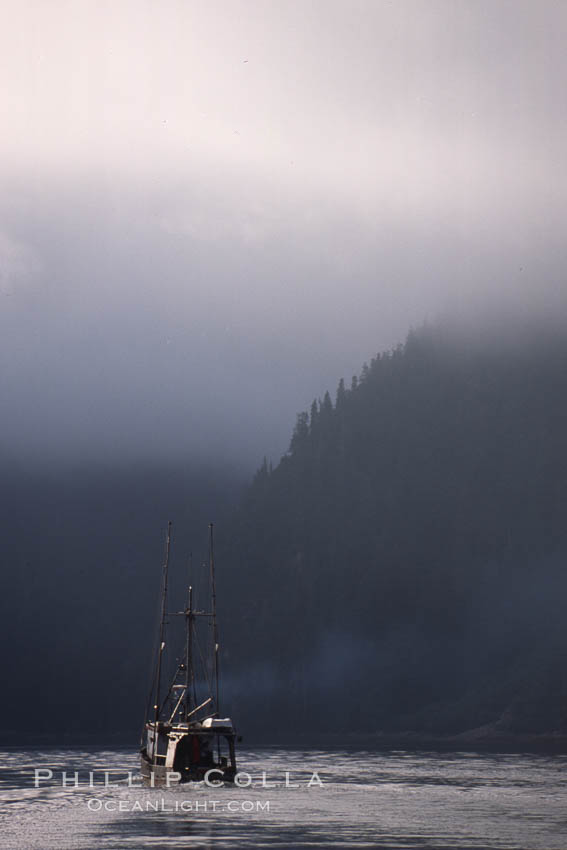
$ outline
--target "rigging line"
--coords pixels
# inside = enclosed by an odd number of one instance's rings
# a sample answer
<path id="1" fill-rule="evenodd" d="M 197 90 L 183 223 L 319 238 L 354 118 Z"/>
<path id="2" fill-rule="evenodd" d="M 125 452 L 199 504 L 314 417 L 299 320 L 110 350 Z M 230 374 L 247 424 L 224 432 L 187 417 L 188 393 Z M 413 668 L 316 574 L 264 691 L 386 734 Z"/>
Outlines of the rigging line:
<path id="1" fill-rule="evenodd" d="M 153 704 L 151 701 L 156 699 L 155 694 L 157 674 L 157 666 L 159 647 L 160 624 L 161 616 L 161 600 L 158 593 L 156 604 L 154 625 L 153 651 L 151 657 L 151 664 L 148 678 L 149 678 L 147 689 L 148 696 L 146 702 L 145 715 L 142 736 L 145 734 L 145 727 L 150 717 L 150 710 Z"/>
<path id="2" fill-rule="evenodd" d="M 146 724 L 149 720 L 151 707 L 156 685 L 157 664 L 159 648 L 159 636 L 160 622 L 159 611 L 157 617 L 156 615 L 152 657 L 151 660 L 151 665 L 149 677 L 148 694 L 145 711 L 144 730 Z"/>
<path id="3" fill-rule="evenodd" d="M 219 643 L 218 628 L 216 610 L 216 592 L 215 573 L 214 550 L 213 532 L 214 526 L 212 522 L 209 525 L 209 549 L 210 569 L 211 591 L 213 630 L 213 650 L 216 699 L 216 710 L 220 713 L 219 686 Z"/>
<path id="4" fill-rule="evenodd" d="M 203 670 L 205 675 L 205 679 L 208 687 L 209 694 L 212 694 L 212 688 L 207 666 L 205 659 L 203 655 L 200 643 L 198 637 L 197 631 L 195 631 L 195 638 L 201 661 Z"/>
<path id="5" fill-rule="evenodd" d="M 193 668 L 191 671 L 191 684 L 193 688 L 193 701 L 196 706 L 197 704 L 197 683 L 195 677 L 195 671 Z M 197 641 L 197 633 L 195 627 L 195 623 L 192 623 L 191 627 L 193 636 Z"/>
<path id="6" fill-rule="evenodd" d="M 197 702 L 196 685 L 196 680 L 194 668 L 192 668 L 192 679 L 193 697 L 194 703 L 196 706 Z M 196 641 L 196 625 L 194 621 L 191 626 L 192 634 Z"/>
<path id="7" fill-rule="evenodd" d="M 178 666 L 176 671 L 172 679 L 170 686 L 162 703 L 160 709 L 160 715 L 167 703 L 167 702 L 170 697 L 172 693 L 173 688 L 176 683 L 177 676 L 182 668 L 182 662 Z"/>
<path id="8" fill-rule="evenodd" d="M 185 687 L 182 691 L 174 708 L 169 719 L 169 723 L 171 724 L 173 722 L 175 715 L 179 709 L 183 700 L 184 700 L 185 696 Z"/>
<path id="9" fill-rule="evenodd" d="M 215 574 L 214 553 L 213 530 L 213 523 L 209 523 L 209 546 L 210 572 L 212 603 L 212 608 L 214 651 L 214 657 L 215 691 L 216 695 L 215 706 L 218 718 L 220 714 L 219 685 L 219 646 L 218 629 L 216 611 L 216 593 Z M 221 762 L 221 755 L 220 736 L 217 736 L 217 752 L 219 765 Z"/>
<path id="10" fill-rule="evenodd" d="M 171 537 L 171 532 L 172 522 L 168 521 L 164 563 L 163 568 L 163 580 L 162 605 L 160 629 L 159 652 L 158 656 L 156 693 L 155 706 L 155 716 L 154 721 L 157 726 L 159 718 L 160 693 L 162 661 L 163 651 L 166 645 L 165 640 L 166 611 L 167 599 L 167 584 Z"/>
<path id="11" fill-rule="evenodd" d="M 152 660 L 152 667 L 150 675 L 150 681 L 147 700 L 146 699 L 145 715 L 142 733 L 142 744 L 143 746 L 145 729 L 149 719 L 150 711 L 152 704 L 152 700 L 154 693 L 156 678 L 155 674 L 157 658 L 157 642 L 156 640 Z"/>
<path id="12" fill-rule="evenodd" d="M 187 721 L 191 704 L 191 691 L 194 679 L 193 660 L 193 590 L 191 582 L 192 578 L 192 550 L 189 554 L 188 577 L 188 606 L 185 624 L 186 629 L 185 642 L 185 693 L 184 697 L 185 719 Z M 195 699 L 194 705 L 197 703 Z"/>

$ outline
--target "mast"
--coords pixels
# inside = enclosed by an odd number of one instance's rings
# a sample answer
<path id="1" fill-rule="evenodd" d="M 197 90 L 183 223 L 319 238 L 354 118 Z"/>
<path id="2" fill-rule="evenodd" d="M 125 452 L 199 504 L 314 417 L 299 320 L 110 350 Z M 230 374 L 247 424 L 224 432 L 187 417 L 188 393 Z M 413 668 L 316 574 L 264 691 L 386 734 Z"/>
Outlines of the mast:
<path id="1" fill-rule="evenodd" d="M 159 719 L 160 705 L 161 673 L 163 652 L 165 647 L 165 629 L 168 573 L 172 522 L 168 521 L 165 552 L 163 570 L 162 603 L 159 642 L 156 681 L 156 688 L 154 710 L 154 718 L 156 738 L 154 748 L 154 763 L 157 752 L 157 724 Z"/>
<path id="2" fill-rule="evenodd" d="M 188 607 L 186 613 L 186 643 L 185 666 L 185 721 L 187 721 L 190 713 L 192 704 L 191 699 L 192 690 L 194 686 L 194 675 L 192 651 L 193 623 L 192 587 L 191 584 L 188 589 Z"/>
<path id="3" fill-rule="evenodd" d="M 216 697 L 215 702 L 216 713 L 220 715 L 219 696 L 219 653 L 218 630 L 216 611 L 216 591 L 214 561 L 213 528 L 213 523 L 209 523 L 209 548 L 211 589 L 212 599 L 212 617 L 213 631 L 214 653 L 214 668 Z"/>

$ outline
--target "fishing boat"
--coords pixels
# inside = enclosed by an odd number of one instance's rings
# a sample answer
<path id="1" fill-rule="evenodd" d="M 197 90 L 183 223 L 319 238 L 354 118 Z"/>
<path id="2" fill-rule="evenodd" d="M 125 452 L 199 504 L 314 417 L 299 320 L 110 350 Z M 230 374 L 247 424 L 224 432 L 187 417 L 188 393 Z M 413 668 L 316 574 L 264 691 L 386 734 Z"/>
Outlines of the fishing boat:
<path id="1" fill-rule="evenodd" d="M 188 586 L 186 607 L 182 611 L 168 612 L 168 579 L 172 525 L 170 521 L 167 530 L 162 578 L 159 641 L 141 743 L 141 772 L 144 783 L 151 786 L 172 785 L 178 782 L 205 781 L 213 783 L 232 782 L 236 773 L 236 758 L 235 753 L 236 731 L 230 718 L 221 716 L 219 701 L 219 640 L 217 623 L 213 525 L 209 526 L 208 590 L 205 594 L 206 608 L 197 609 L 192 586 Z M 179 657 L 175 657 L 175 673 L 166 680 L 169 617 L 182 616 L 185 621 L 184 647 Z"/>

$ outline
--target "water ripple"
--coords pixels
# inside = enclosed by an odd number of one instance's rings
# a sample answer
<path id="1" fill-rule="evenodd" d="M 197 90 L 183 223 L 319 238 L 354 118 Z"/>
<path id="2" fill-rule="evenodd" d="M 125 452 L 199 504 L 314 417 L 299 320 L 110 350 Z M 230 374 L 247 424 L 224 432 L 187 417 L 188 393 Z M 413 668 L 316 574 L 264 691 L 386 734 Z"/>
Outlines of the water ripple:
<path id="1" fill-rule="evenodd" d="M 210 789 L 201 782 L 168 790 L 141 788 L 136 753 L 124 750 L 50 750 L 2 752 L 0 775 L 0 847 L 12 850 L 155 850 L 185 848 L 329 848 L 350 847 L 395 850 L 565 850 L 567 846 L 567 759 L 563 757 L 453 753 L 419 753 L 399 750 L 386 753 L 366 751 L 268 749 L 240 752 L 240 767 L 251 776 L 251 787 Z M 53 778 L 34 787 L 35 768 L 53 772 Z M 78 786 L 61 787 L 63 770 L 70 784 L 78 771 Z M 315 771 L 324 785 L 307 784 Z M 111 787 L 104 786 L 104 770 L 108 770 Z M 133 787 L 128 787 L 127 772 L 132 772 Z M 286 787 L 286 770 L 291 783 L 300 787 Z M 273 787 L 263 787 L 263 775 Z"/>

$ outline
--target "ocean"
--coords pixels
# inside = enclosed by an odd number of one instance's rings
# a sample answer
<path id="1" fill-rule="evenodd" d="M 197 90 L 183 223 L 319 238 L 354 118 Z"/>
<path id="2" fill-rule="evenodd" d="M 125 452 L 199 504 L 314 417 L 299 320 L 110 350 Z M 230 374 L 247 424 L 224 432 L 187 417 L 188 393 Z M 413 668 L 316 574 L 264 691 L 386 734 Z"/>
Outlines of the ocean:
<path id="1" fill-rule="evenodd" d="M 1 754 L 0 847 L 10 850 L 162 850 L 178 848 L 336 848 L 343 847 L 445 850 L 516 848 L 520 850 L 567 849 L 567 756 L 420 752 L 399 750 L 384 752 L 330 749 L 246 749 L 237 753 L 241 786 L 208 787 L 201 782 L 161 790 L 141 787 L 136 750 L 45 749 L 6 750 Z"/>

